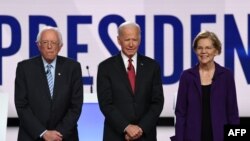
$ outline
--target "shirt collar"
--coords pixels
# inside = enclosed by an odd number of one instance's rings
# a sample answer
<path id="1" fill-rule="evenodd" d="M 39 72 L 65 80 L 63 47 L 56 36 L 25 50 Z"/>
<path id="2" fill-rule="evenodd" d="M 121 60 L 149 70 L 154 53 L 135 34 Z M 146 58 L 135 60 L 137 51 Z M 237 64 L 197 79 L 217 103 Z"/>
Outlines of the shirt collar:
<path id="1" fill-rule="evenodd" d="M 121 51 L 121 55 L 123 59 L 124 62 L 127 62 L 129 58 Z M 132 62 L 137 62 L 137 54 L 136 52 L 132 58 L 130 58 L 134 61 Z"/>
<path id="2" fill-rule="evenodd" d="M 52 68 L 55 68 L 56 64 L 57 57 L 50 63 L 52 66 Z M 49 63 L 42 57 L 42 59 L 45 69 L 46 67 Z"/>

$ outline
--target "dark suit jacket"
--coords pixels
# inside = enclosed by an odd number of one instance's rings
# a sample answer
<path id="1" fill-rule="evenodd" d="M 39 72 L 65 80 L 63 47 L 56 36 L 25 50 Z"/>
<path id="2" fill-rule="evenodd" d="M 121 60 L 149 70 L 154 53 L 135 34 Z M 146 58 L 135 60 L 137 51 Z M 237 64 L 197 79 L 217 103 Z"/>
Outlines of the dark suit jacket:
<path id="1" fill-rule="evenodd" d="M 56 130 L 60 132 L 63 136 L 65 141 L 78 141 L 77 122 L 81 112 L 83 100 L 83 89 L 81 68 L 80 64 L 70 59 L 59 56 L 57 58 L 55 74 L 55 79 L 53 99 L 51 99 L 44 67 L 41 56 L 39 56 L 34 58 L 20 62 L 18 64 L 16 72 L 15 87 L 15 103 L 17 112 L 20 122 L 19 132 L 18 137 L 18 141 L 27 141 L 42 140 L 39 136 L 43 131 L 48 130 Z"/>
<path id="2" fill-rule="evenodd" d="M 176 116 L 176 141 L 201 141 L 201 128 L 202 102 L 201 82 L 199 72 L 199 67 L 198 65 L 190 69 L 184 71 L 180 79 L 177 99 L 177 103 L 175 112 Z M 215 62 L 215 71 L 214 76 L 212 82 L 210 97 L 211 101 L 211 117 L 213 137 L 213 141 L 223 141 L 223 135 L 224 137 L 223 129 L 225 124 L 239 124 L 239 118 L 237 102 L 236 93 L 235 83 L 233 75 L 229 70 L 221 66 Z"/>
<path id="3" fill-rule="evenodd" d="M 105 117 L 104 130 L 103 141 L 123 141 L 125 136 L 124 135 L 124 130 L 128 124 L 136 124 L 140 126 L 144 132 L 143 137 L 139 140 L 148 141 L 156 141 L 156 124 L 159 116 L 163 108 L 164 99 L 163 94 L 163 90 L 162 86 L 160 69 L 159 65 L 153 60 L 147 57 L 138 54 L 137 63 L 135 94 L 133 94 L 129 81 L 126 70 L 125 66 L 122 59 L 121 54 L 119 54 L 106 60 L 99 64 L 98 70 L 97 81 L 97 91 L 99 103 L 100 108 Z"/>

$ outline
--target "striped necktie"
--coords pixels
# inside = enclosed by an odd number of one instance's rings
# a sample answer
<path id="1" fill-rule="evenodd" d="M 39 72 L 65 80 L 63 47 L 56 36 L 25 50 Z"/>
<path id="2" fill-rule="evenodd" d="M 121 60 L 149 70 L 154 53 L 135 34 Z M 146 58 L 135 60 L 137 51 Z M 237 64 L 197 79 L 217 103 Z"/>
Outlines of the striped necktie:
<path id="1" fill-rule="evenodd" d="M 47 71 L 46 72 L 48 84 L 50 92 L 51 98 L 53 95 L 53 90 L 54 85 L 53 81 L 54 83 L 53 78 L 51 70 L 52 66 L 53 65 L 49 64 L 45 67 L 47 67 Z"/>

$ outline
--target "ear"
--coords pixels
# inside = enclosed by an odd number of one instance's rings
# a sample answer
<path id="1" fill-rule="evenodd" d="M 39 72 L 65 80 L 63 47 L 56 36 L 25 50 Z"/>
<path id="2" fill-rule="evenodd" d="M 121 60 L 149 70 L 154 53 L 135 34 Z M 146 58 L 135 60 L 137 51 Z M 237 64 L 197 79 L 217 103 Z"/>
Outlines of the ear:
<path id="1" fill-rule="evenodd" d="M 60 51 L 63 45 L 59 46 L 59 48 L 58 53 Z"/>
<path id="2" fill-rule="evenodd" d="M 197 55 L 198 54 L 196 49 L 193 49 L 193 52 Z"/>
<path id="3" fill-rule="evenodd" d="M 38 42 L 36 43 L 39 50 L 40 51 L 41 50 L 41 46 L 40 42 Z"/>
<path id="4" fill-rule="evenodd" d="M 139 37 L 139 46 L 141 43 L 141 37 Z"/>
<path id="5" fill-rule="evenodd" d="M 219 51 L 217 50 L 216 49 L 215 56 L 219 55 Z"/>
<path id="6" fill-rule="evenodd" d="M 120 46 L 121 44 L 120 37 L 118 35 L 117 37 L 117 41 Z"/>
<path id="7" fill-rule="evenodd" d="M 63 43 L 61 43 L 59 47 L 62 48 L 63 47 Z"/>

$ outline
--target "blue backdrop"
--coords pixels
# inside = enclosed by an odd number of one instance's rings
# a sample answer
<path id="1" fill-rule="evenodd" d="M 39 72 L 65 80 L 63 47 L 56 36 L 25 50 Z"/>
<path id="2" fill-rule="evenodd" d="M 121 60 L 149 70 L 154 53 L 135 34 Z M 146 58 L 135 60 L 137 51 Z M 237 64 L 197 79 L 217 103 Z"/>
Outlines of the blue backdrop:
<path id="1" fill-rule="evenodd" d="M 92 103 L 87 103 L 83 105 L 82 112 L 80 118 L 78 122 L 78 128 L 79 136 L 81 141 L 100 141 L 102 140 L 103 132 L 103 124 L 104 118 L 99 108 L 98 104 Z"/>

